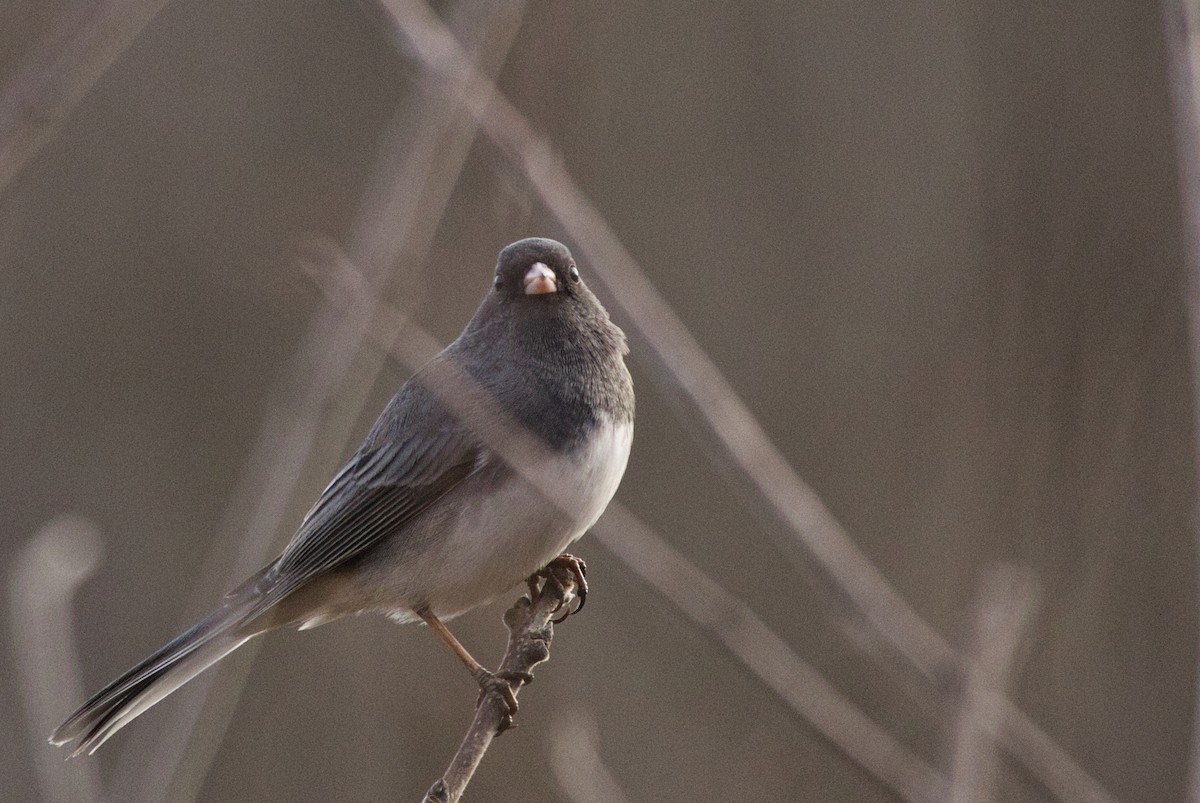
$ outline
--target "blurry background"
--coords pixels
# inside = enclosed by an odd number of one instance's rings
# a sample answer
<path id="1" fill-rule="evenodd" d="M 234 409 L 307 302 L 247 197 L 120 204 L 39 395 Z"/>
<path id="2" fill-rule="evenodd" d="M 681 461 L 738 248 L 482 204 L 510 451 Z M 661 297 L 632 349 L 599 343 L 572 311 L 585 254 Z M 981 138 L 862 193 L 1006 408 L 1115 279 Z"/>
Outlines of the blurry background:
<path id="1" fill-rule="evenodd" d="M 1154 3 L 931 2 L 891 4 L 461 3 L 436 8 L 498 70 L 499 87 L 532 122 L 775 441 L 901 595 L 959 651 L 972 653 L 983 577 L 1002 562 L 1029 570 L 1037 592 L 1007 682 L 1016 703 L 1113 796 L 1130 800 L 1180 800 L 1187 785 L 1197 647 L 1191 382 L 1183 290 L 1186 268 L 1162 10 Z M 374 268 L 385 296 L 444 342 L 456 336 L 487 288 L 497 249 L 527 234 L 570 238 L 505 154 L 446 115 L 444 97 L 381 12 L 366 2 L 168 2 L 0 196 L 0 556 L 11 590 L 0 657 L 0 798 L 56 798 L 55 773 L 93 773 L 113 799 L 304 800 L 417 799 L 447 764 L 470 719 L 475 692 L 467 675 L 427 632 L 369 617 L 268 637 L 223 672 L 249 671 L 241 697 L 205 711 L 193 745 L 170 745 L 204 691 L 189 688 L 149 712 L 90 759 L 66 765 L 44 736 L 81 701 L 58 682 L 71 667 L 37 659 L 39 635 L 73 633 L 88 694 L 189 624 L 237 581 L 231 547 L 253 530 L 264 546 L 239 560 L 254 568 L 277 549 L 408 372 L 328 305 L 311 272 L 333 244 L 361 257 L 364 211 L 380 215 L 380 175 L 431 177 L 407 193 L 407 239 Z M 467 794 L 473 800 L 618 799 L 587 779 L 597 761 L 629 800 L 888 800 L 893 794 L 593 538 L 580 543 L 594 589 L 585 613 L 559 628 L 551 659 L 522 697 L 520 726 L 495 744 Z M 918 757 L 948 777 L 954 764 L 959 695 L 915 677 L 858 625 L 795 540 L 711 460 L 711 436 L 672 401 L 636 336 L 631 361 L 639 394 L 638 437 L 619 499 L 751 609 L 846 697 Z M 29 620 L 20 610 L 26 567 L 26 544 L 63 512 L 95 522 L 104 554 L 68 610 Z M 26 72 L 82 11 L 64 0 L 0 5 L 0 85 Z M 511 598 L 465 616 L 454 629 L 479 657 L 498 661 L 506 635 L 498 619 Z M 1006 801 L 1052 799 L 1035 774 L 1003 756 L 995 794 Z M 607 303 L 604 266 L 580 262 L 585 277 Z M 38 671 L 52 698 L 38 709 Z M 572 789 L 573 768 L 591 792 Z"/>

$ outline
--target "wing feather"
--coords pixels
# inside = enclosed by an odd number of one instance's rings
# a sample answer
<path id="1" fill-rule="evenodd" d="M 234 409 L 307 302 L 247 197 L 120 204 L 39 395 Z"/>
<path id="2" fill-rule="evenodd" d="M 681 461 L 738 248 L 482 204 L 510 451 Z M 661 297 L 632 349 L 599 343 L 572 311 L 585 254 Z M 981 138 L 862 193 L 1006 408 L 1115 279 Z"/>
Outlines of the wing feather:
<path id="1" fill-rule="evenodd" d="M 289 545 L 265 574 L 261 608 L 265 609 L 310 579 L 362 554 L 388 537 L 403 537 L 404 526 L 457 486 L 483 463 L 484 447 L 472 433 L 456 421 L 431 395 L 410 381 L 390 403 L 360 449 L 335 476 L 305 518 Z"/>

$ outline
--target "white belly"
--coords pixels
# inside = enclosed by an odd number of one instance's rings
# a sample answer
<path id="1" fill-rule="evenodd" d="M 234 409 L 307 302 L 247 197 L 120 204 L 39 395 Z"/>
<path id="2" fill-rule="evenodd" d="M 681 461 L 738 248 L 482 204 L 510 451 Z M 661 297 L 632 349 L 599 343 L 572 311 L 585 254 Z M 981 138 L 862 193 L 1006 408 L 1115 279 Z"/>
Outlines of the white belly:
<path id="1" fill-rule="evenodd" d="M 593 438 L 568 458 L 538 467 L 529 479 L 513 475 L 492 489 L 469 479 L 453 493 L 456 504 L 443 506 L 454 511 L 422 522 L 392 562 L 373 575 L 374 595 L 398 619 L 409 619 L 412 605 L 427 604 L 438 617 L 446 620 L 502 595 L 559 554 L 596 522 L 617 490 L 628 460 L 633 430 L 632 423 L 601 424 Z M 566 506 L 565 513 L 551 498 Z"/>

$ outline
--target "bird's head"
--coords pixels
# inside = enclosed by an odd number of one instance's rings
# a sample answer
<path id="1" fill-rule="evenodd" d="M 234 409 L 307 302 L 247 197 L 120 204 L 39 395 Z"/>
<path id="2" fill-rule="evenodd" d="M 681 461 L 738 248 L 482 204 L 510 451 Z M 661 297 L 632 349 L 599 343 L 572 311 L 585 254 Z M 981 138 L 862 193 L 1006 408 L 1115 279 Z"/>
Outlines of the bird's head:
<path id="1" fill-rule="evenodd" d="M 559 242 L 544 238 L 528 238 L 510 244 L 499 253 L 492 292 L 504 300 L 532 302 L 562 301 L 580 295 L 584 288 L 577 266 L 569 250 Z"/>

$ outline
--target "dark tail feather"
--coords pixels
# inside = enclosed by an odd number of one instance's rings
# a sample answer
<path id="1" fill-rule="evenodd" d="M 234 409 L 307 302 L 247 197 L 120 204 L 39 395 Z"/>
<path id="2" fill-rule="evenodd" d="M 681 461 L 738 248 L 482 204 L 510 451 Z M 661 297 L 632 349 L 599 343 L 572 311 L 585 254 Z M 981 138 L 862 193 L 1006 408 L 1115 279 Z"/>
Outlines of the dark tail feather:
<path id="1" fill-rule="evenodd" d="M 228 597 L 224 605 L 126 672 L 90 698 L 51 735 L 50 742 L 59 746 L 76 738 L 81 740 L 72 755 L 91 754 L 111 736 L 139 715 L 261 631 L 242 627 L 261 610 L 261 598 L 256 588 L 256 576 Z"/>

